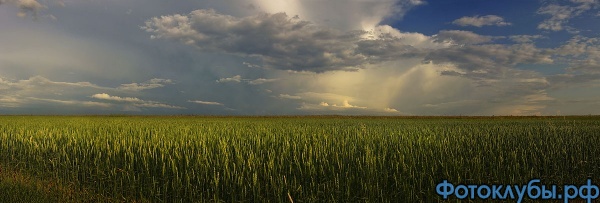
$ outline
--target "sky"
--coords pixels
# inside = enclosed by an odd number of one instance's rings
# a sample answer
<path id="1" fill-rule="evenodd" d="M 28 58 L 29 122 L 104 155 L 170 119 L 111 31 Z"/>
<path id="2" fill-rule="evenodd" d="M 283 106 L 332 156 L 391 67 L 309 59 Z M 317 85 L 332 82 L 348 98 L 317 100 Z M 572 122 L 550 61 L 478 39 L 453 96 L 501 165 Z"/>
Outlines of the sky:
<path id="1" fill-rule="evenodd" d="M 136 0 L 0 0 L 0 114 L 124 114 L 157 115 L 450 115 L 600 115 L 600 0 L 305 0 L 216 0 L 194 1 Z"/>

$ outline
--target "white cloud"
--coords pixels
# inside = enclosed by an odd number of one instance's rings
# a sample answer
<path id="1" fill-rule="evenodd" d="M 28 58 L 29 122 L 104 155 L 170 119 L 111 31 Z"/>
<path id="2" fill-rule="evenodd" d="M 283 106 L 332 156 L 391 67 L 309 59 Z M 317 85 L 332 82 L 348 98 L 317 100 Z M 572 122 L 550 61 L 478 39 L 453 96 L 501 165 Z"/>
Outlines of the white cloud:
<path id="1" fill-rule="evenodd" d="M 117 89 L 125 90 L 130 91 L 138 91 L 163 87 L 167 84 L 173 84 L 172 80 L 168 79 L 164 79 L 154 78 L 152 79 L 142 83 L 136 83 L 124 84 L 120 85 Z"/>
<path id="2" fill-rule="evenodd" d="M 124 97 L 112 96 L 105 93 L 92 95 L 91 98 L 107 101 L 117 102 L 119 103 L 110 103 L 80 100 L 86 98 L 84 95 L 89 95 L 89 92 L 101 90 L 106 91 L 117 91 L 120 89 L 99 86 L 89 82 L 71 82 L 53 81 L 41 76 L 35 76 L 24 80 L 10 80 L 0 77 L 0 92 L 3 94 L 0 97 L 0 107 L 11 108 L 38 106 L 42 106 L 53 103 L 62 105 L 86 108 L 99 107 L 106 108 L 123 107 L 126 109 L 129 107 L 168 108 L 171 109 L 184 109 L 183 107 L 175 106 L 153 101 L 146 101 L 133 97 Z M 149 80 L 155 82 L 164 80 Z"/>
<path id="3" fill-rule="evenodd" d="M 193 100 L 188 101 L 188 102 L 200 104 L 209 105 L 216 105 L 223 106 L 223 104 L 218 102 L 200 101 L 202 100 Z"/>
<path id="4" fill-rule="evenodd" d="M 543 15 L 550 15 L 550 17 L 542 22 L 538 25 L 538 29 L 548 30 L 555 31 L 559 31 L 567 29 L 571 32 L 579 32 L 566 24 L 573 18 L 579 16 L 589 10 L 596 8 L 600 5 L 600 2 L 596 0 L 571 0 L 572 3 L 579 4 L 577 5 L 566 5 L 550 4 L 542 7 L 538 9 L 537 13 Z"/>
<path id="5" fill-rule="evenodd" d="M 385 113 L 386 112 L 390 112 L 394 113 L 399 112 L 399 111 L 393 108 L 386 108 L 388 107 L 384 108 Z"/>
<path id="6" fill-rule="evenodd" d="M 213 106 L 221 106 L 222 108 L 223 109 L 229 111 L 235 111 L 235 109 L 231 108 L 230 108 L 226 106 L 222 103 L 209 101 L 193 100 L 188 100 L 188 102 L 193 103 L 204 105 Z"/>
<path id="7" fill-rule="evenodd" d="M 364 107 L 352 105 L 347 101 L 349 100 L 344 100 L 341 105 L 337 106 L 339 105 L 333 104 L 332 106 L 336 107 L 347 108 L 356 108 L 365 109 L 368 107 Z"/>
<path id="8" fill-rule="evenodd" d="M 302 97 L 295 95 L 283 94 L 281 94 L 277 97 L 283 99 L 288 99 L 297 100 L 302 99 Z"/>
<path id="9" fill-rule="evenodd" d="M 415 48 L 420 49 L 434 49 L 445 48 L 450 46 L 453 44 L 441 42 L 433 37 L 427 36 L 423 34 L 414 32 L 402 32 L 388 25 L 380 25 L 375 27 L 372 31 L 367 32 L 363 37 L 370 40 L 364 40 L 358 43 L 372 44 L 383 47 L 388 46 L 396 46 L 400 49 L 404 45 L 408 45 Z M 380 48 L 378 51 L 381 52 L 387 49 Z M 395 51 L 392 49 L 388 49 L 390 51 Z M 380 43 L 383 41 L 384 43 Z"/>
<path id="10" fill-rule="evenodd" d="M 40 101 L 56 103 L 65 105 L 74 106 L 93 107 L 99 107 L 108 108 L 113 106 L 113 104 L 100 102 L 87 101 L 69 100 L 48 99 L 47 99 L 30 97 L 29 99 Z"/>
<path id="11" fill-rule="evenodd" d="M 109 90 L 112 88 L 103 87 L 87 82 L 69 82 L 53 81 L 41 76 L 34 76 L 27 79 L 19 80 L 12 80 L 0 77 L 0 103 L 0 107 L 10 107 L 14 108 L 32 106 L 34 101 L 38 106 L 40 101 L 65 104 L 66 105 L 71 104 L 84 107 L 87 106 L 106 106 L 98 103 L 77 100 L 73 99 L 81 94 L 90 91 L 105 90 Z"/>
<path id="12" fill-rule="evenodd" d="M 139 107 L 159 108 L 180 109 L 186 109 L 183 107 L 176 106 L 160 103 L 161 102 L 151 101 L 147 101 L 143 100 L 133 97 L 126 97 L 112 96 L 108 94 L 104 93 L 99 93 L 101 94 L 95 94 L 90 97 L 97 99 L 119 102 L 129 103 L 134 106 Z"/>
<path id="13" fill-rule="evenodd" d="M 279 98 L 293 99 L 302 100 L 303 102 L 300 107 L 297 108 L 300 110 L 305 110 L 310 111 L 317 110 L 322 111 L 329 110 L 338 111 L 356 109 L 368 109 L 366 107 L 355 105 L 350 104 L 351 101 L 356 101 L 357 99 L 352 97 L 333 93 L 304 92 L 303 93 L 299 93 L 295 96 L 285 95 L 280 95 Z"/>
<path id="14" fill-rule="evenodd" d="M 463 26 L 473 26 L 477 27 L 488 26 L 507 26 L 512 24 L 508 22 L 505 22 L 503 18 L 499 16 L 493 15 L 487 15 L 485 16 L 478 16 L 468 17 L 466 16 L 453 21 L 452 23 L 456 25 Z"/>
<path id="15" fill-rule="evenodd" d="M 253 79 L 245 79 L 243 78 L 239 75 L 235 75 L 235 76 L 228 78 L 221 78 L 218 80 L 215 81 L 218 83 L 222 83 L 233 82 L 237 83 L 244 82 L 251 85 L 258 85 L 273 82 L 274 82 L 280 79 L 270 79 L 260 78 L 252 80 Z"/>
<path id="16" fill-rule="evenodd" d="M 452 30 L 443 30 L 438 33 L 438 34 L 434 36 L 434 40 L 438 42 L 440 42 L 459 45 L 480 44 L 490 42 L 492 41 L 494 37 L 486 36 L 479 35 L 470 31 Z"/>
<path id="17" fill-rule="evenodd" d="M 81 88 L 107 89 L 109 89 L 109 88 L 96 85 L 89 82 L 62 82 L 52 81 L 44 77 L 40 76 L 33 76 L 26 80 L 20 80 L 17 82 L 9 82 L 5 81 L 4 83 L 7 85 L 17 88 L 25 89 L 26 88 L 30 88 L 35 86 L 40 87 L 45 87 L 47 88 L 60 86 L 64 87 Z"/>
<path id="18" fill-rule="evenodd" d="M 235 75 L 235 76 L 228 78 L 221 78 L 215 82 L 219 83 L 234 82 L 238 83 L 242 81 L 242 79 L 240 75 Z"/>
<path id="19" fill-rule="evenodd" d="M 247 62 L 244 62 L 241 64 L 245 65 L 250 68 L 263 68 L 261 66 Z"/>
<path id="20" fill-rule="evenodd" d="M 564 44 L 554 50 L 557 60 L 567 63 L 569 67 L 565 69 L 567 73 L 554 75 L 549 78 L 554 87 L 559 88 L 569 87 L 574 84 L 584 84 L 595 81 L 600 80 L 600 38 L 590 38 L 579 36 L 575 36 Z"/>
<path id="21" fill-rule="evenodd" d="M 517 43 L 531 43 L 536 40 L 546 38 L 545 36 L 539 35 L 512 35 L 508 37 L 510 38 L 509 39 Z"/>
<path id="22" fill-rule="evenodd" d="M 271 79 L 259 78 L 254 80 L 250 80 L 249 79 L 248 84 L 253 85 L 257 85 L 267 83 L 273 82 L 279 80 L 277 79 Z"/>
<path id="23" fill-rule="evenodd" d="M 184 107 L 177 106 L 165 104 L 152 101 L 146 101 L 142 103 L 135 103 L 134 106 L 140 107 L 157 108 L 178 109 L 187 109 Z"/>
<path id="24" fill-rule="evenodd" d="M 350 104 L 347 100 L 346 100 L 339 104 L 335 104 L 335 103 L 331 104 L 327 102 L 321 102 L 318 104 L 307 103 L 303 103 L 298 109 L 300 110 L 313 111 L 317 110 L 318 111 L 330 110 L 335 111 L 339 111 L 354 110 L 359 109 L 363 110 L 368 108 L 366 107 L 358 106 Z"/>
<path id="25" fill-rule="evenodd" d="M 11 108 L 13 108 L 20 107 L 24 101 L 22 100 L 24 99 L 15 96 L 3 95 L 1 95 L 0 98 L 0 107 Z"/>
<path id="26" fill-rule="evenodd" d="M 137 98 L 131 97 L 124 97 L 112 96 L 108 94 L 104 93 L 100 93 L 102 94 L 95 94 L 90 97 L 103 100 L 117 101 L 120 102 L 144 102 L 144 101 Z"/>
<path id="27" fill-rule="evenodd" d="M 600 58 L 600 48 L 597 46 L 600 46 L 600 38 L 589 38 L 580 36 L 576 36 L 565 42 L 562 46 L 555 49 L 557 55 L 567 56 L 571 56 L 579 58 L 582 57 L 590 57 L 596 59 Z"/>

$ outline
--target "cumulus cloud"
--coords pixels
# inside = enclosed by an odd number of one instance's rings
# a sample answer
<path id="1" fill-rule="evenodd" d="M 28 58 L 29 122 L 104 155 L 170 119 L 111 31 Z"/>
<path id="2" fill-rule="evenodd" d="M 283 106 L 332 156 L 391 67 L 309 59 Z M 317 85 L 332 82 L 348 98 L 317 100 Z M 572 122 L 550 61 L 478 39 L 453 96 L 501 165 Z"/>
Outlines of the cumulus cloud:
<path id="1" fill-rule="evenodd" d="M 111 101 L 128 103 L 136 107 L 140 107 L 159 108 L 180 109 L 186 109 L 183 107 L 176 106 L 160 103 L 161 102 L 151 101 L 147 101 L 143 100 L 133 97 L 126 97 L 112 96 L 108 94 L 104 93 L 99 93 L 101 94 L 95 94 L 90 97 L 95 99 Z"/>
<path id="2" fill-rule="evenodd" d="M 357 108 L 364 109 L 367 107 L 355 106 L 357 105 L 352 105 L 347 101 L 349 100 L 344 100 L 340 106 L 339 104 L 339 106 L 335 104 L 331 105 L 335 107 L 348 108 Z"/>
<path id="3" fill-rule="evenodd" d="M 415 48 L 420 49 L 437 49 L 447 47 L 453 44 L 445 43 L 440 43 L 438 40 L 432 39 L 432 37 L 419 33 L 415 32 L 402 32 L 388 25 L 380 25 L 371 30 L 367 31 L 362 37 L 370 40 L 362 40 L 361 42 L 367 42 L 367 44 L 371 44 L 378 45 L 382 47 L 387 45 L 380 42 L 391 43 L 395 43 L 396 46 L 401 45 L 408 45 Z M 410 47 L 404 46 L 405 49 Z"/>
<path id="4" fill-rule="evenodd" d="M 507 26 L 512 24 L 508 22 L 505 22 L 503 18 L 499 16 L 495 15 L 487 15 L 485 16 L 476 16 L 470 17 L 466 16 L 453 21 L 452 23 L 456 25 L 463 26 L 473 26 L 477 27 L 488 26 Z"/>
<path id="5" fill-rule="evenodd" d="M 29 14 L 31 14 L 34 19 L 37 19 L 39 11 L 46 8 L 47 7 L 34 0 L 0 0 L 0 4 L 2 4 L 6 3 L 16 5 L 20 10 L 18 14 L 16 14 L 20 17 L 25 17 Z"/>
<path id="6" fill-rule="evenodd" d="M 596 0 L 571 0 L 570 2 L 575 5 L 566 5 L 552 4 L 546 5 L 538 9 L 537 13 L 541 15 L 549 15 L 550 17 L 539 24 L 537 28 L 539 29 L 555 31 L 567 30 L 571 30 L 571 32 L 578 32 L 573 30 L 573 28 L 567 25 L 570 19 L 581 15 L 587 11 L 596 8 L 600 5 L 600 2 Z"/>
<path id="7" fill-rule="evenodd" d="M 344 111 L 361 110 L 366 113 L 367 107 L 363 106 L 355 105 L 349 103 L 357 100 L 357 99 L 349 96 L 332 93 L 310 92 L 297 93 L 299 94 L 294 96 L 288 95 L 279 95 L 279 98 L 291 99 L 298 100 L 302 101 L 301 105 L 297 109 L 304 111 L 317 111 L 321 112 L 326 111 Z"/>
<path id="8" fill-rule="evenodd" d="M 479 35 L 470 31 L 452 30 L 441 30 L 434 38 L 434 40 L 438 42 L 442 42 L 461 45 L 480 44 L 490 42 L 493 40 L 493 37 Z"/>
<path id="9" fill-rule="evenodd" d="M 399 112 L 399 111 L 393 108 L 384 108 L 383 110 L 386 112 L 390 112 L 394 113 Z"/>
<path id="10" fill-rule="evenodd" d="M 333 103 L 334 104 L 330 104 L 327 102 L 321 102 L 318 104 L 306 103 L 304 103 L 297 109 L 302 110 L 306 110 L 310 111 L 319 110 L 329 110 L 340 111 L 352 109 L 367 109 L 367 107 L 358 106 L 350 104 L 347 100 L 344 100 L 341 104 L 337 104 Z"/>
<path id="11" fill-rule="evenodd" d="M 144 30 L 152 34 L 151 38 L 162 38 L 176 40 L 204 51 L 214 51 L 237 55 L 257 57 L 261 59 L 265 68 L 297 71 L 322 72 L 338 70 L 355 71 L 369 64 L 405 57 L 413 57 L 419 54 L 419 50 L 409 44 L 411 40 L 406 40 L 390 33 L 382 33 L 372 38 L 364 38 L 369 33 L 365 31 L 353 31 L 345 32 L 316 25 L 310 22 L 288 17 L 286 13 L 267 14 L 267 13 L 241 18 L 220 14 L 213 10 L 196 10 L 187 15 L 174 15 L 155 17 L 145 22 Z M 424 41 L 430 40 L 426 36 Z"/>
<path id="12" fill-rule="evenodd" d="M 124 84 L 120 85 L 117 89 L 131 91 L 139 91 L 163 87 L 167 84 L 173 84 L 172 80 L 168 79 L 153 78 L 153 79 L 140 83 L 136 83 Z"/>
<path id="13" fill-rule="evenodd" d="M 517 43 L 531 43 L 535 41 L 536 40 L 545 38 L 547 38 L 541 35 L 512 35 L 508 37 L 510 38 L 509 39 Z"/>
<path id="14" fill-rule="evenodd" d="M 356 35 L 343 36 L 344 34 L 337 31 L 318 27 L 308 22 L 290 18 L 285 13 L 269 14 L 264 14 L 242 18 L 219 14 L 212 10 L 197 10 L 192 12 L 187 16 L 177 15 L 156 17 L 146 22 L 145 30 L 152 33 L 159 38 L 169 38 L 178 40 L 186 44 L 193 45 L 202 50 L 220 51 L 225 53 L 260 56 L 267 67 L 279 69 L 324 71 L 330 69 L 348 69 L 360 64 L 364 61 L 365 57 L 353 52 L 348 43 L 344 43 L 343 38 L 358 38 Z"/>

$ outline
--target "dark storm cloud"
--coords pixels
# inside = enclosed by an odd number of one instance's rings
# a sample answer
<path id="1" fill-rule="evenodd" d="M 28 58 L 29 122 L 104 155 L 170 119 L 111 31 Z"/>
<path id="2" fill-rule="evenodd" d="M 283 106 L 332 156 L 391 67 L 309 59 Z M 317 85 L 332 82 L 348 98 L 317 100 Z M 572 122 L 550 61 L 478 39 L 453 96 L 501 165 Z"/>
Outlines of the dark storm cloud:
<path id="1" fill-rule="evenodd" d="M 503 45 L 497 44 L 489 44 L 487 45 L 454 46 L 449 48 L 436 50 L 429 53 L 425 58 L 426 61 L 431 61 L 435 63 L 451 63 L 456 65 L 460 68 L 467 71 L 488 70 L 504 67 L 511 67 L 518 64 L 537 64 L 552 63 L 552 51 L 538 48 L 533 45 L 529 44 Z"/>
<path id="2" fill-rule="evenodd" d="M 412 46 L 404 44 L 398 38 L 383 35 L 374 39 L 367 39 L 363 37 L 368 32 L 360 31 L 343 32 L 338 30 L 321 27 L 306 21 L 295 18 L 291 18 L 284 13 L 269 14 L 265 13 L 253 16 L 241 18 L 220 14 L 212 10 L 196 10 L 187 15 L 174 15 L 155 17 L 147 21 L 143 29 L 151 33 L 153 38 L 160 38 L 173 39 L 188 45 L 192 45 L 203 51 L 215 51 L 246 56 L 255 56 L 261 58 L 266 68 L 298 71 L 321 72 L 340 70 L 357 70 L 368 64 L 394 59 L 401 57 L 414 55 L 416 51 Z"/>

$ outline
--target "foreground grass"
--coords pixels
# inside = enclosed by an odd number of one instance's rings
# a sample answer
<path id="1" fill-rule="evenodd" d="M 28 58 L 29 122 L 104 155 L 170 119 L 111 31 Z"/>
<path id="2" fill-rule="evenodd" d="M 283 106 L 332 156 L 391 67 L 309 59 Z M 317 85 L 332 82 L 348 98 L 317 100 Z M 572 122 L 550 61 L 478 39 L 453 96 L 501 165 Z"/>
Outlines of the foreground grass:
<path id="1" fill-rule="evenodd" d="M 83 189 L 76 185 L 63 183 L 64 181 L 48 178 L 34 177 L 22 170 L 12 166 L 0 165 L 0 203 L 15 203 L 51 203 L 60 202 L 64 203 L 75 202 L 117 202 L 120 200 L 112 199 L 96 194 L 92 191 Z M 131 199 L 130 202 L 135 199 Z M 123 199 L 122 201 L 127 201 Z"/>
<path id="2" fill-rule="evenodd" d="M 60 195 L 50 182 L 44 182 L 14 170 L 10 170 L 5 167 L 0 167 L 0 202 L 58 202 L 61 197 L 68 196 L 66 195 Z"/>
<path id="3" fill-rule="evenodd" d="M 293 117 L 217 118 L 195 117 L 64 117 L 10 116 L 0 118 L 0 164 L 21 170 L 20 174 L 42 180 L 56 180 L 69 188 L 89 188 L 86 192 L 69 200 L 83 202 L 99 197 L 109 201 L 194 202 L 289 202 L 291 198 L 295 202 L 385 202 L 436 201 L 435 185 L 445 179 L 454 183 L 523 184 L 533 178 L 541 178 L 544 184 L 581 184 L 588 178 L 597 178 L 600 174 L 600 147 L 600 117 L 500 118 L 416 118 L 344 117 Z M 46 193 L 31 185 L 1 179 L 0 188 L 9 199 L 30 198 L 47 199 Z"/>

